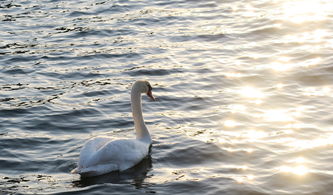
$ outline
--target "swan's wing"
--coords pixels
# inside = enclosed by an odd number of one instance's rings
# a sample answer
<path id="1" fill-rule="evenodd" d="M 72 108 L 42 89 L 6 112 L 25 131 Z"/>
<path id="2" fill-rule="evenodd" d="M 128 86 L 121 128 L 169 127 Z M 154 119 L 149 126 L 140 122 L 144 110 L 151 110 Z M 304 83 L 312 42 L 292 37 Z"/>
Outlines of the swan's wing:
<path id="1" fill-rule="evenodd" d="M 104 137 L 97 137 L 92 139 L 91 139 L 85 143 L 81 150 L 80 154 L 79 167 L 85 166 L 83 167 L 85 167 L 87 163 L 94 153 L 106 144 L 111 141 L 110 138 Z"/>
<path id="2" fill-rule="evenodd" d="M 113 164 L 118 166 L 116 170 L 122 171 L 127 169 L 133 166 L 141 161 L 144 157 L 148 155 L 149 145 L 137 140 L 133 139 L 131 140 L 118 140 L 111 142 L 109 142 L 104 145 L 97 151 L 93 154 L 87 163 L 90 166 L 105 164 Z"/>

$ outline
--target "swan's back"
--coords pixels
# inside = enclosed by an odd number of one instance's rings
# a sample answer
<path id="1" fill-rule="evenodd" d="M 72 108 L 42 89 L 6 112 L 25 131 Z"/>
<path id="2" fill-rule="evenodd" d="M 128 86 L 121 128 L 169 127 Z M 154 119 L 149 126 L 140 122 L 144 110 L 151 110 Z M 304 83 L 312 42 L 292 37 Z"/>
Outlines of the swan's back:
<path id="1" fill-rule="evenodd" d="M 87 176 L 101 175 L 102 174 L 113 171 L 122 171 L 127 169 L 133 166 L 141 161 L 144 157 L 148 155 L 149 149 L 150 144 L 134 139 L 123 139 L 112 141 L 110 139 L 101 137 L 102 138 L 96 138 L 88 141 L 82 149 L 80 155 L 80 159 L 78 168 L 76 172 L 82 175 Z"/>

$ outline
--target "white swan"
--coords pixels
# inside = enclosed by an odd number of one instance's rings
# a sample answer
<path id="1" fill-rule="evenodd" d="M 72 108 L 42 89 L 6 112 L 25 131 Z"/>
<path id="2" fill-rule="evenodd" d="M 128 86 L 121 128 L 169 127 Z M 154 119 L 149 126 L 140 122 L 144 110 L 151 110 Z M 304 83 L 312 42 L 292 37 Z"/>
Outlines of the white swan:
<path id="1" fill-rule="evenodd" d="M 73 170 L 72 173 L 77 173 L 83 176 L 95 176 L 104 174 L 113 171 L 122 171 L 131 168 L 148 155 L 150 146 L 152 141 L 148 130 L 144 122 L 141 106 L 141 93 L 146 93 L 153 101 L 155 99 L 152 94 L 152 88 L 148 81 L 137 81 L 132 85 L 131 96 L 131 104 L 136 134 L 136 139 L 122 139 L 113 141 L 109 138 L 105 137 L 98 137 L 90 140 L 85 144 L 81 150 L 78 165 L 78 167 Z"/>

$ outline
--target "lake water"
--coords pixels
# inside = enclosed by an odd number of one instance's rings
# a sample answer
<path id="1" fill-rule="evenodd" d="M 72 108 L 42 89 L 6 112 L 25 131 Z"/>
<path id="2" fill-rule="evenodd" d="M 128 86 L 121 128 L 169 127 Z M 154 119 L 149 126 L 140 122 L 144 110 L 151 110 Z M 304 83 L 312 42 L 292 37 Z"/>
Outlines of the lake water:
<path id="1" fill-rule="evenodd" d="M 0 7 L 0 194 L 46 194 L 50 193 L 69 194 L 232 194 L 333 194 L 333 5 L 331 0 L 217 0 L 213 1 L 199 0 L 98 0 L 88 1 L 32 0 L 20 1 L 2 0 Z M 130 105 L 130 89 L 133 82 L 142 79 L 148 79 L 153 87 L 153 94 L 160 99 L 156 103 L 143 96 L 144 117 L 153 137 L 152 154 L 137 166 L 122 173 L 114 173 L 92 178 L 84 179 L 70 173 L 77 163 L 81 146 L 89 139 L 101 135 L 117 139 L 134 137 Z"/>

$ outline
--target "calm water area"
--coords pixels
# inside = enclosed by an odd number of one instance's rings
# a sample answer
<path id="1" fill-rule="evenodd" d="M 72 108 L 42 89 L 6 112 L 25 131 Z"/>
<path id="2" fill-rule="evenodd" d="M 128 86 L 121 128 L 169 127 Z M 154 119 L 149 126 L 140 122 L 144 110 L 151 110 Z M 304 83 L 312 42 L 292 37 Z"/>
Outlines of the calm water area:
<path id="1" fill-rule="evenodd" d="M 330 0 L 118 0 L 0 0 L 0 194 L 189 194 L 266 195 L 271 194 L 292 195 L 333 194 L 333 4 Z M 81 147 L 86 141 L 97 136 L 108 136 L 115 139 L 134 137 L 130 100 L 131 84 L 137 80 L 149 80 L 158 101 L 154 102 L 143 96 L 143 113 L 153 140 L 151 154 L 135 167 L 124 172 L 116 172 L 92 178 L 83 178 L 69 172 L 76 167 Z"/>

